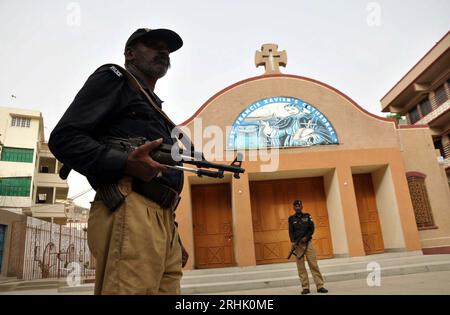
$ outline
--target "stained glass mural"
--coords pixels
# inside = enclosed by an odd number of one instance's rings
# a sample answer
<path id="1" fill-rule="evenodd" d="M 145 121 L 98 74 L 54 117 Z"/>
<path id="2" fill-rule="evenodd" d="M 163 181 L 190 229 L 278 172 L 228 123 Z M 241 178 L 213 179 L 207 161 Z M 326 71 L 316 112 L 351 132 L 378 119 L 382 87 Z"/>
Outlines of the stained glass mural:
<path id="1" fill-rule="evenodd" d="M 268 147 L 291 147 L 335 144 L 339 143 L 336 132 L 330 121 L 318 110 L 312 105 L 299 99 L 291 97 L 270 97 L 255 102 L 246 108 L 236 119 L 232 125 L 228 138 L 227 149 L 252 149 Z"/>

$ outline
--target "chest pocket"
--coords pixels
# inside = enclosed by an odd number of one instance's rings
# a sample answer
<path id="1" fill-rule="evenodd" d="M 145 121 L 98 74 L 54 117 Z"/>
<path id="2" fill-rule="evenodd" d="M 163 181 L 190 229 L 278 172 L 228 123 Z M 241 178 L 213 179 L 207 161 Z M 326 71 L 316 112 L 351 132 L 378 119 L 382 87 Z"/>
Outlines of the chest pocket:
<path id="1" fill-rule="evenodd" d="M 171 132 L 170 128 L 166 125 L 163 119 L 158 112 L 154 109 L 139 95 L 133 95 L 121 114 L 119 119 L 122 124 L 126 124 L 126 130 L 134 130 L 133 134 L 146 137 L 147 139 L 152 140 L 160 138 L 164 139 L 163 143 L 170 144 L 174 144 L 170 136 Z"/>
<path id="2" fill-rule="evenodd" d="M 148 112 L 140 111 L 133 110 L 133 111 L 128 112 L 126 115 L 127 118 L 133 120 L 144 120 L 148 121 L 150 118 L 150 116 Z"/>
<path id="3" fill-rule="evenodd" d="M 151 119 L 152 115 L 154 115 L 154 113 L 152 109 L 145 103 L 144 103 L 138 99 L 131 101 L 131 103 L 125 109 L 122 116 L 132 120 L 142 120 L 147 121 Z"/>
<path id="4" fill-rule="evenodd" d="M 295 228 L 303 228 L 301 229 L 308 227 L 310 224 L 310 218 L 308 217 L 301 217 L 303 218 L 298 218 L 293 221 L 293 224 Z"/>

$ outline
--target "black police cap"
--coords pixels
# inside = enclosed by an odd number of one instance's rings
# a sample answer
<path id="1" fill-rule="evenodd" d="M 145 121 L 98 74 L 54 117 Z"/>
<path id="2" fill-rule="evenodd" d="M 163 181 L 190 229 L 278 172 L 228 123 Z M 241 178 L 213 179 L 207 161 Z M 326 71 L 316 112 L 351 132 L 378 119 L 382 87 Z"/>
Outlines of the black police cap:
<path id="1" fill-rule="evenodd" d="M 165 29 L 158 29 L 140 28 L 133 33 L 126 42 L 125 49 L 129 47 L 133 44 L 142 41 L 160 40 L 166 43 L 170 53 L 175 51 L 182 47 L 183 42 L 180 36 L 175 32 L 171 30 Z"/>

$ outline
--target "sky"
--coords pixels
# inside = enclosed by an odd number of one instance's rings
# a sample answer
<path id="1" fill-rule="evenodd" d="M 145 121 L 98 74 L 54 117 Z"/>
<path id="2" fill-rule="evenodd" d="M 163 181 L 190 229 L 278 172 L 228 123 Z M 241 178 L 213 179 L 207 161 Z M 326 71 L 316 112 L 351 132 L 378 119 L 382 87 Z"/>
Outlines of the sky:
<path id="1" fill-rule="evenodd" d="M 133 31 L 140 27 L 173 29 L 183 38 L 184 46 L 171 55 L 171 68 L 166 76 L 158 81 L 155 91 L 164 102 L 164 110 L 175 123 L 182 123 L 213 95 L 238 81 L 263 74 L 265 69 L 255 67 L 254 54 L 264 43 L 276 43 L 280 49 L 287 52 L 287 68 L 280 68 L 283 73 L 304 76 L 329 84 L 346 94 L 367 110 L 375 114 L 384 116 L 380 110 L 380 100 L 427 51 L 450 30 L 450 0 L 383 0 L 377 1 L 355 0 L 244 0 L 175 0 L 155 1 L 131 0 L 127 1 L 105 0 L 66 1 L 60 0 L 0 0 L 0 106 L 23 108 L 38 110 L 43 113 L 46 139 L 90 74 L 99 66 L 106 63 L 123 64 L 124 44 Z M 73 171 L 69 177 L 69 198 L 89 188 L 86 178 Z M 91 191 L 74 200 L 78 204 L 87 208 L 95 194 Z"/>

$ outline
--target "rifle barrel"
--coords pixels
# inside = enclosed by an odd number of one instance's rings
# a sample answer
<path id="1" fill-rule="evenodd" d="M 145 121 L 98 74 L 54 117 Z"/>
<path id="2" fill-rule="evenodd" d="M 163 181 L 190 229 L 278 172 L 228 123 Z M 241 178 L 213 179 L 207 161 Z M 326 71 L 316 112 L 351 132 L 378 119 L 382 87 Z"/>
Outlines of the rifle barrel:
<path id="1" fill-rule="evenodd" d="M 206 176 L 216 178 L 223 178 L 223 172 L 217 171 L 211 171 L 207 170 L 190 168 L 176 165 L 175 166 L 163 164 L 165 166 L 168 168 L 173 169 L 190 172 L 194 173 L 200 176 Z"/>
<path id="2" fill-rule="evenodd" d="M 187 160 L 185 161 L 184 159 L 183 163 L 185 163 L 195 165 L 198 167 L 207 168 L 214 168 L 219 169 L 230 172 L 237 173 L 244 173 L 245 171 L 244 169 L 238 166 L 233 165 L 219 164 L 213 163 L 206 161 Z"/>

